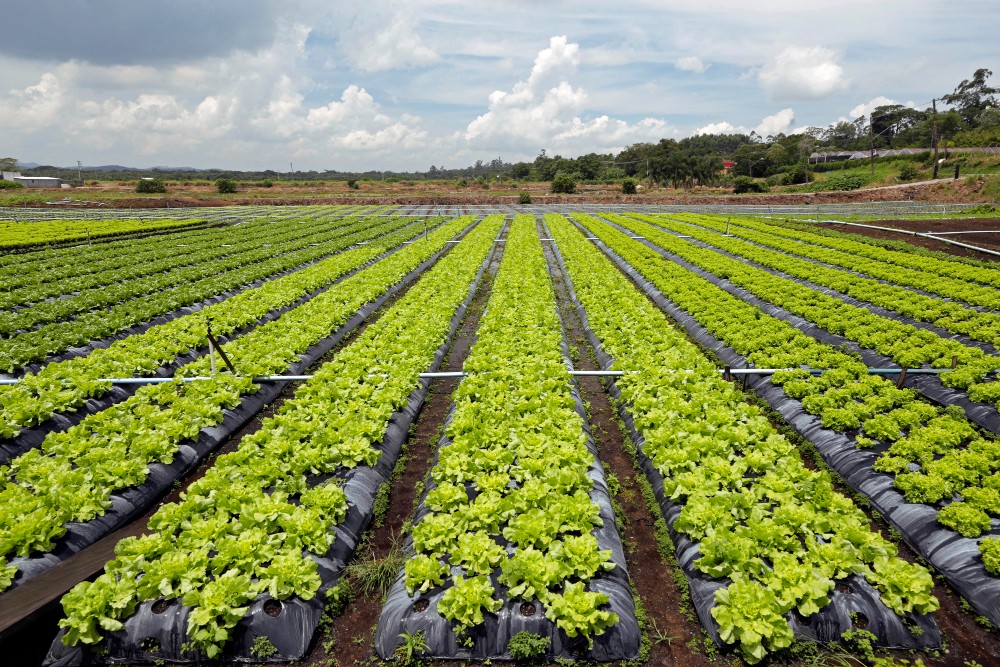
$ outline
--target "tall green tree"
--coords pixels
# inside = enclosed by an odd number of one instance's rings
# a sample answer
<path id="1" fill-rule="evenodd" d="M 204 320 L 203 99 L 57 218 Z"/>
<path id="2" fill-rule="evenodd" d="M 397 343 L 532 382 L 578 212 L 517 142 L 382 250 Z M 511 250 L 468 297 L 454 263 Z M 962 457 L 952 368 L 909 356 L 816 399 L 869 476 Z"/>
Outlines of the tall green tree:
<path id="1" fill-rule="evenodd" d="M 972 78 L 962 81 L 951 94 L 941 97 L 942 101 L 954 107 L 969 126 L 976 127 L 979 115 L 988 108 L 998 108 L 996 96 L 1000 92 L 1000 88 L 987 86 L 986 80 L 992 75 L 992 70 L 981 68 L 976 70 Z"/>

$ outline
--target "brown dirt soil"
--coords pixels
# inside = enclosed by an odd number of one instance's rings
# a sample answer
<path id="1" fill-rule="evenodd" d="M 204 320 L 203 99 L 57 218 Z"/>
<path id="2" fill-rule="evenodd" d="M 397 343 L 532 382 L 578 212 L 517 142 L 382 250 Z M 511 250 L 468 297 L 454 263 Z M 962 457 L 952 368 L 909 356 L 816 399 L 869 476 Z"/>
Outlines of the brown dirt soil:
<path id="1" fill-rule="evenodd" d="M 496 183 L 487 190 L 474 183 L 459 189 L 453 181 L 361 181 L 359 190 L 349 190 L 343 181 L 275 182 L 271 189 L 244 182 L 236 194 L 219 195 L 213 183 L 167 182 L 167 196 L 135 195 L 133 182 L 104 182 L 54 194 L 50 191 L 40 191 L 38 196 L 54 200 L 64 198 L 100 202 L 111 208 L 196 207 L 240 205 L 372 204 L 381 205 L 438 204 L 443 205 L 518 204 L 520 192 L 529 193 L 534 204 L 576 203 L 633 204 L 810 204 L 852 202 L 912 200 L 943 202 L 985 202 L 991 199 L 981 192 L 982 188 L 968 185 L 964 180 L 960 180 L 848 191 L 811 193 L 777 192 L 762 194 L 733 195 L 731 189 L 718 187 L 698 187 L 687 190 L 654 187 L 642 189 L 637 195 L 622 195 L 620 183 L 578 185 L 576 195 L 553 195 L 547 182 Z M 5 199 L 15 201 L 24 195 L 0 194 L 0 206 L 4 206 Z"/>
<path id="2" fill-rule="evenodd" d="M 915 236 L 905 232 L 943 232 L 991 230 L 995 233 L 947 235 L 949 239 L 1000 252 L 1000 218 L 977 218 L 975 219 L 918 219 L 914 220 L 898 219 L 881 220 L 867 224 L 901 229 L 900 233 L 888 231 L 846 225 L 823 225 L 823 228 L 850 234 L 855 234 L 882 240 L 898 241 L 957 256 L 992 261 L 1000 261 L 998 257 L 964 248 L 926 237 Z"/>

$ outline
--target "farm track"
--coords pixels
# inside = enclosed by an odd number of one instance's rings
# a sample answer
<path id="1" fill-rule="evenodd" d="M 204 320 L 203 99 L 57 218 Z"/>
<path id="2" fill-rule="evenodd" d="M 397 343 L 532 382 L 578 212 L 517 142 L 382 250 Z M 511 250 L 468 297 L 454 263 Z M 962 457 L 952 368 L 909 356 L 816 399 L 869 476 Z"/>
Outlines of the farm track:
<path id="1" fill-rule="evenodd" d="M 1000 229 L 1000 218 L 957 220 L 950 219 L 938 220 L 887 219 L 878 221 L 878 226 L 895 227 L 901 229 L 899 233 L 881 230 L 835 225 L 829 225 L 830 229 L 843 233 L 855 235 L 883 241 L 900 241 L 931 250 L 943 252 L 957 256 L 990 261 L 996 261 L 996 257 L 924 237 L 915 237 L 905 232 L 913 231 L 926 232 L 994 230 Z M 1000 250 L 1000 235 L 993 233 L 975 235 L 973 234 L 961 235 L 958 240 L 989 249 Z"/>

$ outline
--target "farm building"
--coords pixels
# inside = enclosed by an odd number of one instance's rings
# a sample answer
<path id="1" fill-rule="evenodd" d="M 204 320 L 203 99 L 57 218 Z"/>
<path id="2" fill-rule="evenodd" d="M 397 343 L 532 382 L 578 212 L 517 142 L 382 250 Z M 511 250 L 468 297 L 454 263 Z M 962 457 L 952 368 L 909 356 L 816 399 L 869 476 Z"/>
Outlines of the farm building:
<path id="1" fill-rule="evenodd" d="M 11 180 L 22 185 L 27 188 L 60 188 L 63 184 L 62 179 L 53 177 L 32 177 L 16 176 Z"/>
<path id="2" fill-rule="evenodd" d="M 0 171 L 0 180 L 12 181 L 16 178 L 21 177 L 21 173 L 16 171 Z"/>

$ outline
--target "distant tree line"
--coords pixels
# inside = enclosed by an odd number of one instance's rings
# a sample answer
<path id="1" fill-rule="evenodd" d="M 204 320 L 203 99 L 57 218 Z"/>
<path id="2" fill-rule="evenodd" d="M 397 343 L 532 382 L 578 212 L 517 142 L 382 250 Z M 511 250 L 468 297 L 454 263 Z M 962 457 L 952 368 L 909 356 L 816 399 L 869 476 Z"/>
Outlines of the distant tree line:
<path id="1" fill-rule="evenodd" d="M 544 148 L 532 162 L 507 163 L 498 157 L 487 162 L 478 159 L 472 166 L 455 168 L 433 165 L 426 171 L 301 171 L 281 173 L 276 171 L 186 170 L 118 170 L 82 171 L 83 180 L 136 180 L 144 177 L 175 181 L 216 181 L 223 179 L 246 182 L 317 181 L 343 181 L 356 183 L 366 181 L 395 181 L 456 180 L 462 185 L 474 180 L 484 187 L 498 179 L 553 181 L 561 175 L 575 182 L 615 182 L 630 178 L 642 183 L 669 185 L 676 188 L 715 184 L 732 177 L 781 176 L 784 182 L 797 183 L 809 181 L 808 156 L 817 151 L 918 147 L 930 149 L 935 121 L 939 146 L 1000 146 L 1000 107 L 997 100 L 1000 88 L 987 85 L 992 72 L 982 67 L 948 94 L 936 99 L 942 104 L 935 116 L 933 108 L 914 109 L 903 105 L 883 105 L 855 119 L 835 122 L 827 127 L 809 127 L 803 133 L 762 137 L 753 132 L 746 134 L 705 134 L 679 140 L 663 139 L 656 143 L 636 143 L 615 154 L 590 153 L 573 158 L 549 154 Z M 53 176 L 75 181 L 78 170 L 44 166 L 26 170 L 25 174 Z M 723 174 L 723 159 L 733 161 L 731 174 Z"/>

